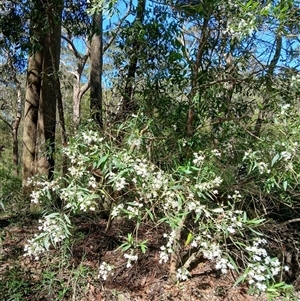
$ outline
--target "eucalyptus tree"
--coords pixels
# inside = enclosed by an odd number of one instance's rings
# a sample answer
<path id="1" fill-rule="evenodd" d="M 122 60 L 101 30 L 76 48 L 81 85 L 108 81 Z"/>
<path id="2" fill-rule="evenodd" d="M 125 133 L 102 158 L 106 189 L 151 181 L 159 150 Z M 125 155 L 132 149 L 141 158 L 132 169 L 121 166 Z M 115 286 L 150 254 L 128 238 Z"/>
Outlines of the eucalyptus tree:
<path id="1" fill-rule="evenodd" d="M 92 31 L 92 35 L 90 45 L 90 58 L 91 62 L 90 83 L 90 107 L 91 115 L 94 120 L 99 127 L 103 129 L 102 102 L 102 84 L 103 62 L 103 14 L 102 9 L 97 10 L 93 16 Z"/>
<path id="2" fill-rule="evenodd" d="M 69 0 L 65 2 L 65 7 L 63 13 L 63 24 L 62 37 L 63 41 L 62 46 L 66 53 L 63 53 L 62 61 L 66 69 L 73 77 L 73 85 L 72 119 L 74 127 L 77 128 L 79 124 L 81 116 L 81 100 L 90 87 L 90 81 L 87 75 L 88 71 L 85 72 L 90 54 L 89 40 L 92 30 L 92 22 L 87 10 L 89 5 L 88 1 L 83 0 L 75 3 Z M 64 47 L 66 42 L 66 50 Z M 70 52 L 71 56 L 68 56 Z"/>
<path id="3" fill-rule="evenodd" d="M 46 3 L 36 0 L 31 2 L 30 9 L 30 51 L 28 59 L 26 94 L 25 98 L 24 115 L 23 150 L 23 181 L 25 185 L 27 180 L 37 174 L 42 175 L 50 179 L 53 177 L 54 165 L 55 140 L 56 118 L 56 111 L 57 101 L 61 98 L 58 74 L 60 55 L 61 23 L 61 18 L 63 6 L 63 2 L 59 0 L 54 0 Z"/>

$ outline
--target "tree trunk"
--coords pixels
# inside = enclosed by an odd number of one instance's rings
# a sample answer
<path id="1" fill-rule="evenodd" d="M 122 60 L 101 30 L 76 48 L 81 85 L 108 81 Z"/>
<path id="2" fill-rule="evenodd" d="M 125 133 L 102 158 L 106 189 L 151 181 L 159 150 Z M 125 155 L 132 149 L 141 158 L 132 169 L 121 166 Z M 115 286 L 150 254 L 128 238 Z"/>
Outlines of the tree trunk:
<path id="1" fill-rule="evenodd" d="M 61 29 L 61 24 L 60 20 L 62 5 L 60 1 L 53 1 L 48 7 L 46 11 L 49 25 L 49 32 L 45 35 L 43 43 L 43 53 L 42 80 L 39 111 L 38 124 L 38 156 L 38 173 L 45 176 L 49 179 L 53 179 L 54 165 L 55 139 L 56 121 L 56 113 L 57 99 L 60 94 L 60 90 L 59 83 L 57 84 L 59 65 L 60 51 Z"/>
<path id="2" fill-rule="evenodd" d="M 102 104 L 102 79 L 103 57 L 103 38 L 102 21 L 103 23 L 102 14 L 102 10 L 94 15 L 93 24 L 93 35 L 91 40 L 90 51 L 91 66 L 90 79 L 90 105 L 91 115 L 94 120 L 98 126 L 102 129 L 103 127 Z"/>
<path id="3" fill-rule="evenodd" d="M 125 118 L 134 112 L 136 107 L 136 104 L 133 98 L 133 92 L 134 88 L 135 76 L 137 68 L 138 60 L 138 55 L 140 48 L 139 42 L 137 37 L 133 42 L 131 46 L 132 53 L 129 64 L 127 77 L 124 91 L 123 100 L 122 113 Z M 146 0 L 138 0 L 137 11 L 136 17 L 134 21 L 134 24 L 138 22 L 143 23 L 144 19 L 146 4 Z"/>
<path id="4" fill-rule="evenodd" d="M 16 116 L 14 121 L 12 125 L 12 129 L 13 147 L 13 161 L 15 170 L 14 171 L 15 176 L 17 176 L 19 173 L 19 156 L 18 137 L 18 131 L 21 119 L 21 100 L 22 102 L 21 95 L 21 86 L 19 82 L 17 82 L 17 101 Z"/>
<path id="5" fill-rule="evenodd" d="M 83 95 L 87 92 L 90 87 L 90 80 L 87 81 L 82 87 L 81 84 L 81 79 L 82 73 L 86 64 L 87 60 L 90 55 L 89 49 L 83 57 L 80 53 L 76 48 L 72 40 L 72 34 L 68 32 L 68 37 L 64 36 L 61 37 L 68 43 L 68 49 L 72 52 L 76 59 L 76 71 L 71 73 L 74 75 L 73 84 L 73 122 L 76 130 L 78 128 L 80 121 L 81 113 L 80 108 L 81 102 Z"/>
<path id="6" fill-rule="evenodd" d="M 23 160 L 23 181 L 24 191 L 26 195 L 30 195 L 31 188 L 26 185 L 29 178 L 33 177 L 36 173 L 36 152 L 37 130 L 37 123 L 38 117 L 39 103 L 41 84 L 41 78 L 42 64 L 43 56 L 41 51 L 37 51 L 30 55 L 28 59 L 28 63 L 26 91 L 25 95 L 24 118 L 23 143 L 23 152 L 22 156 Z M 35 33 L 33 29 L 33 34 L 37 34 L 39 27 L 34 25 L 38 24 L 36 20 L 32 20 L 31 25 L 32 28 L 35 28 Z"/>
<path id="7" fill-rule="evenodd" d="M 29 57 L 28 62 L 26 93 L 24 116 L 23 149 L 23 182 L 25 195 L 28 197 L 31 192 L 32 188 L 25 185 L 30 178 L 38 174 L 46 177 L 52 180 L 54 168 L 54 162 L 56 115 L 56 110 L 57 98 L 60 94 L 58 75 L 60 52 L 61 22 L 61 15 L 63 4 L 62 0 L 45 1 L 44 5 L 41 5 L 40 1 L 35 0 L 31 18 L 31 31 L 32 53 Z"/>
<path id="8" fill-rule="evenodd" d="M 194 134 L 194 130 L 195 108 L 195 98 L 197 94 L 198 88 L 199 71 L 204 53 L 208 37 L 208 28 L 210 16 L 209 14 L 208 17 L 205 17 L 203 22 L 202 29 L 201 38 L 200 38 L 197 52 L 196 59 L 192 67 L 191 91 L 191 92 L 189 96 L 189 106 L 187 120 L 187 136 L 191 136 Z"/>
<path id="9" fill-rule="evenodd" d="M 79 125 L 81 116 L 81 112 L 80 108 L 81 102 L 83 96 L 87 91 L 90 87 L 90 81 L 89 81 L 82 86 L 80 84 L 80 80 L 81 74 L 77 74 L 76 77 L 74 74 L 73 94 L 73 120 L 75 128 L 77 129 Z"/>
<path id="10" fill-rule="evenodd" d="M 274 72 L 280 57 L 280 55 L 282 48 L 282 37 L 279 33 L 277 35 L 274 42 L 275 50 L 274 55 L 270 64 L 267 71 L 265 80 L 266 86 L 266 95 L 264 96 L 263 103 L 263 107 L 259 109 L 258 117 L 257 118 L 253 132 L 254 136 L 259 137 L 261 133 L 261 129 L 265 118 L 265 116 L 269 102 L 273 95 L 272 80 L 273 80 Z"/>

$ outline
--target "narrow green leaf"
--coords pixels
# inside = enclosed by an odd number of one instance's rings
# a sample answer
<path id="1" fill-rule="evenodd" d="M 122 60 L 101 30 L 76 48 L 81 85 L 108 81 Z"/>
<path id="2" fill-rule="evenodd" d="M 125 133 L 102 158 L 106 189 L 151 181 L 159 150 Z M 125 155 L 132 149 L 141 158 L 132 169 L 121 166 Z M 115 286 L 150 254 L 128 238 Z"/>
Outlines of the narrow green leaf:
<path id="1" fill-rule="evenodd" d="M 271 166 L 275 166 L 273 165 L 279 160 L 280 156 L 278 153 L 273 157 L 272 161 Z"/>
<path id="2" fill-rule="evenodd" d="M 154 222 L 154 217 L 152 213 L 149 209 L 145 208 L 145 209 L 151 220 L 152 221 Z"/>

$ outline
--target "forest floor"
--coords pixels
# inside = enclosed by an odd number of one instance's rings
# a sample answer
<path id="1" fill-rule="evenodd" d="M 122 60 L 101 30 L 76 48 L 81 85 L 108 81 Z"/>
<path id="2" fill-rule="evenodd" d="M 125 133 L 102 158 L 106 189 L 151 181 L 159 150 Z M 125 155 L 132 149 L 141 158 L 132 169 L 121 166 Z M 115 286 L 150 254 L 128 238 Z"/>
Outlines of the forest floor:
<path id="1" fill-rule="evenodd" d="M 130 268 L 125 267 L 127 262 L 118 247 L 122 242 L 122 237 L 126 237 L 133 229 L 134 225 L 123 221 L 115 221 L 107 235 L 103 235 L 106 225 L 106 220 L 94 220 L 82 217 L 75 219 L 74 236 L 68 247 L 51 250 L 48 255 L 39 260 L 35 260 L 24 256 L 24 247 L 28 239 L 32 238 L 38 227 L 38 218 L 33 218 L 29 216 L 17 217 L 0 217 L 0 301 L 28 300 L 33 301 L 50 301 L 54 300 L 79 301 L 170 301 L 188 301 L 205 300 L 216 301 L 233 300 L 240 301 L 268 300 L 266 295 L 254 296 L 249 295 L 247 286 L 243 284 L 234 287 L 236 276 L 231 273 L 221 275 L 215 271 L 212 264 L 208 261 L 203 260 L 195 265 L 191 271 L 191 278 L 178 284 L 173 284 L 168 281 L 168 265 L 159 263 L 159 255 L 160 247 L 164 242 L 163 234 L 165 230 L 147 224 L 139 229 L 139 236 L 141 240 L 148 240 L 148 249 L 145 255 L 141 253 L 137 262 L 133 262 Z M 114 274 L 105 281 L 98 279 L 99 265 L 104 261 L 115 265 Z M 277 298 L 275 300 L 300 300 L 300 295 L 295 292 L 291 295 Z"/>

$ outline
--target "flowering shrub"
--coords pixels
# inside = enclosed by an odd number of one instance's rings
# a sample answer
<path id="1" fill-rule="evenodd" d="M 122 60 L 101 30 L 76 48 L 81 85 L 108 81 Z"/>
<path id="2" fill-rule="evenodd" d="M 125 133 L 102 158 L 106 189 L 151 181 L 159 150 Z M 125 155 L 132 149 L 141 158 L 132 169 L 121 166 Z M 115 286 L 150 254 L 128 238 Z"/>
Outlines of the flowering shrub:
<path id="1" fill-rule="evenodd" d="M 70 231 L 69 231 L 71 227 L 71 223 L 68 217 L 64 214 L 62 215 L 58 213 L 51 213 L 53 214 L 46 215 L 43 220 L 39 220 L 40 227 L 39 225 L 38 229 L 42 232 L 38 235 L 36 234 L 33 238 L 28 240 L 28 244 L 25 245 L 24 250 L 25 251 L 24 256 L 33 256 L 37 260 L 47 251 L 49 250 L 50 245 L 56 246 L 71 235 Z"/>
<path id="2" fill-rule="evenodd" d="M 170 274 L 178 281 L 188 280 L 190 264 L 201 256 L 214 262 L 215 268 L 225 275 L 230 268 L 239 271 L 244 267 L 243 278 L 239 281 L 248 281 L 249 285 L 262 292 L 275 281 L 274 277 L 278 274 L 281 268 L 279 260 L 270 258 L 262 247 L 264 240 L 254 240 L 253 245 L 248 245 L 244 237 L 246 233 L 253 236 L 257 231 L 248 231 L 260 225 L 263 220 L 248 219 L 245 212 L 235 209 L 235 205 L 243 200 L 243 194 L 237 189 L 222 196 L 221 204 L 218 199 L 223 180 L 217 165 L 223 154 L 218 150 L 194 152 L 192 157 L 186 165 L 179 166 L 171 172 L 159 168 L 136 150 L 119 149 L 111 145 L 97 133 L 89 130 L 78 133 L 63 151 L 70 161 L 68 173 L 65 177 L 58 177 L 52 182 L 43 181 L 35 182 L 36 190 L 32 192 L 32 202 L 42 204 L 46 200 L 51 200 L 54 195 L 63 201 L 63 214 L 53 213 L 44 217 L 44 221 L 40 221 L 40 234 L 32 238 L 25 247 L 25 254 L 38 259 L 49 247 L 50 243 L 55 246 L 69 236 L 71 223 L 68 217 L 74 212 L 100 211 L 107 202 L 111 219 L 122 217 L 135 221 L 137 226 L 134 233 L 129 233 L 126 242 L 120 246 L 127 261 L 127 268 L 131 267 L 138 259 L 139 251 L 147 252 L 147 241 L 140 241 L 138 234 L 139 225 L 145 220 L 151 219 L 154 224 L 164 223 L 170 231 L 164 234 L 165 242 L 160 249 L 160 263 L 170 262 Z M 246 259 L 243 266 L 237 267 L 228 245 L 239 247 Z M 105 280 L 112 274 L 113 266 L 108 263 L 102 262 L 99 269 L 99 278 Z M 258 168 L 259 173 L 268 173 L 268 166 L 263 164 L 255 164 L 252 169 Z M 194 250 L 185 262 L 181 260 L 184 249 Z M 253 160 L 257 154 L 249 152 L 245 156 L 245 160 Z M 92 171 L 97 171 L 96 177 Z M 187 232 L 187 238 L 183 235 Z"/>

